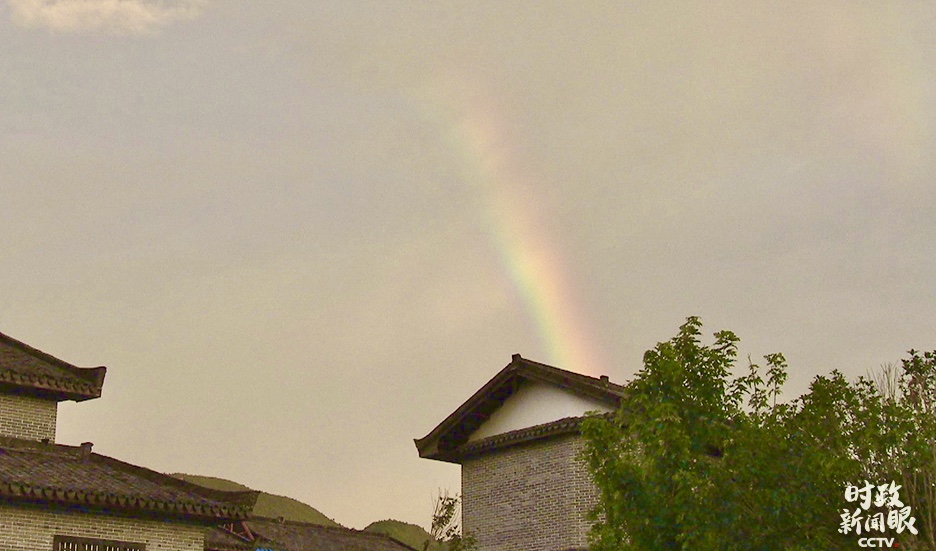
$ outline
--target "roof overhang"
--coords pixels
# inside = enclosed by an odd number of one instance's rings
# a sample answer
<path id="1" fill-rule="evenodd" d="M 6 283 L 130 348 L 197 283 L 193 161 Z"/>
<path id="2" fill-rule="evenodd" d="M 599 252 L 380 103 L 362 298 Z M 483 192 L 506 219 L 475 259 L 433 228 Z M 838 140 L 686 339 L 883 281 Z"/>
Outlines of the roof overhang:
<path id="1" fill-rule="evenodd" d="M 516 353 L 509 364 L 423 438 L 414 440 L 420 457 L 449 462 L 458 463 L 465 457 L 486 451 L 533 440 L 577 431 L 581 418 L 568 418 L 475 441 L 469 442 L 469 436 L 476 430 L 520 388 L 524 381 L 540 382 L 559 387 L 577 395 L 601 402 L 614 409 L 618 408 L 625 388 L 610 382 L 606 377 L 596 378 L 568 371 L 523 358 Z"/>
<path id="2" fill-rule="evenodd" d="M 58 401 L 70 400 L 81 401 L 100 397 L 106 373 L 106 367 L 81 368 L 59 359 L 4 334 L 0 333 L 0 393 L 29 396 Z"/>
<path id="3" fill-rule="evenodd" d="M 77 447 L 0 436 L 0 502 L 24 506 L 49 506 L 97 511 L 124 516 L 181 520 L 211 524 L 247 519 L 260 493 L 251 490 L 233 492 L 210 489 L 106 456 L 91 452 L 90 442 Z"/>

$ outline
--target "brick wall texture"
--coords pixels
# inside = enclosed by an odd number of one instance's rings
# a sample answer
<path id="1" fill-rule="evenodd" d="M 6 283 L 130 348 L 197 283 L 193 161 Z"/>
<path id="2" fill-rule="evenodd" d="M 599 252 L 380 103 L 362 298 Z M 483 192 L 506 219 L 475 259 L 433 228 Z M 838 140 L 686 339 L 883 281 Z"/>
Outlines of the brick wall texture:
<path id="1" fill-rule="evenodd" d="M 47 439 L 51 442 L 55 442 L 57 410 L 57 402 L 32 397 L 0 394 L 0 436 L 13 437 L 34 440 Z"/>
<path id="2" fill-rule="evenodd" d="M 0 505 L 0 551 L 53 551 L 53 537 L 57 535 L 121 541 L 146 544 L 146 551 L 204 551 L 205 526 L 116 517 L 97 514 L 50 510 Z"/>
<path id="3" fill-rule="evenodd" d="M 578 458 L 583 442 L 579 435 L 565 435 L 490 452 L 462 462 L 462 514 L 464 531 L 477 538 L 478 551 L 555 551 L 586 548 L 589 523 L 585 517 L 598 500 L 597 489 L 590 480 L 586 466 Z"/>

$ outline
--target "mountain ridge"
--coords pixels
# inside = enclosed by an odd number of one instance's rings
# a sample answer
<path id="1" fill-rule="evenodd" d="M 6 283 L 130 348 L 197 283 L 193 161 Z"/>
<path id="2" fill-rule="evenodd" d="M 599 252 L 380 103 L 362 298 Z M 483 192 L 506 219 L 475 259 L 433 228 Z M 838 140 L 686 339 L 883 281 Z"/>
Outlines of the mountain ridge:
<path id="1" fill-rule="evenodd" d="M 303 522 L 328 526 L 346 528 L 308 504 L 293 498 L 259 491 L 259 496 L 251 516 Z M 391 519 L 374 521 L 362 530 L 366 532 L 384 534 L 419 551 L 422 551 L 424 544 L 430 537 L 429 533 L 423 528 L 417 525 Z M 211 489 L 227 491 L 258 491 L 237 482 L 217 477 L 173 472 L 170 476 Z M 443 548 L 434 546 L 429 549 L 433 551 Z"/>

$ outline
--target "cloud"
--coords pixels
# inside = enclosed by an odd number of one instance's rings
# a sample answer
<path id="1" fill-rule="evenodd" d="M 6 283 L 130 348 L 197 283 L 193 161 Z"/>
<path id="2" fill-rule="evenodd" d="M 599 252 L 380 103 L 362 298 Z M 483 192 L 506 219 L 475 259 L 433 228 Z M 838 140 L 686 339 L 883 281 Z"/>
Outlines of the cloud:
<path id="1" fill-rule="evenodd" d="M 12 20 L 18 25 L 29 28 L 44 28 L 59 32 L 83 32 L 102 31 L 117 34 L 141 34 L 150 33 L 174 21 L 192 19 L 198 16 L 206 0 L 7 0 L 12 12 Z"/>

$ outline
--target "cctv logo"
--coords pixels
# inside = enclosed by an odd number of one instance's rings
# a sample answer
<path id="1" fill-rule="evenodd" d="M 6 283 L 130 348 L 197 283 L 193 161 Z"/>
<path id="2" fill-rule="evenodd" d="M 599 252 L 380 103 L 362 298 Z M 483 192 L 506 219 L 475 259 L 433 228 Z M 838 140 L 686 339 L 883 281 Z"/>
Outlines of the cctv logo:
<path id="1" fill-rule="evenodd" d="M 893 530 L 899 535 L 906 531 L 913 535 L 918 535 L 918 530 L 915 526 L 916 519 L 912 515 L 912 509 L 900 500 L 899 491 L 902 487 L 893 482 L 875 486 L 866 480 L 863 486 L 846 484 L 844 495 L 846 502 L 858 505 L 854 510 L 841 508 L 839 533 L 846 535 L 853 531 L 859 538 L 857 542 L 860 548 L 898 548 L 897 538 L 867 537 L 875 532 L 884 533 L 888 530 Z"/>
<path id="2" fill-rule="evenodd" d="M 882 538 L 859 538 L 858 543 L 859 547 L 867 548 L 868 547 L 897 547 L 897 544 L 895 542 L 895 538 Z"/>

